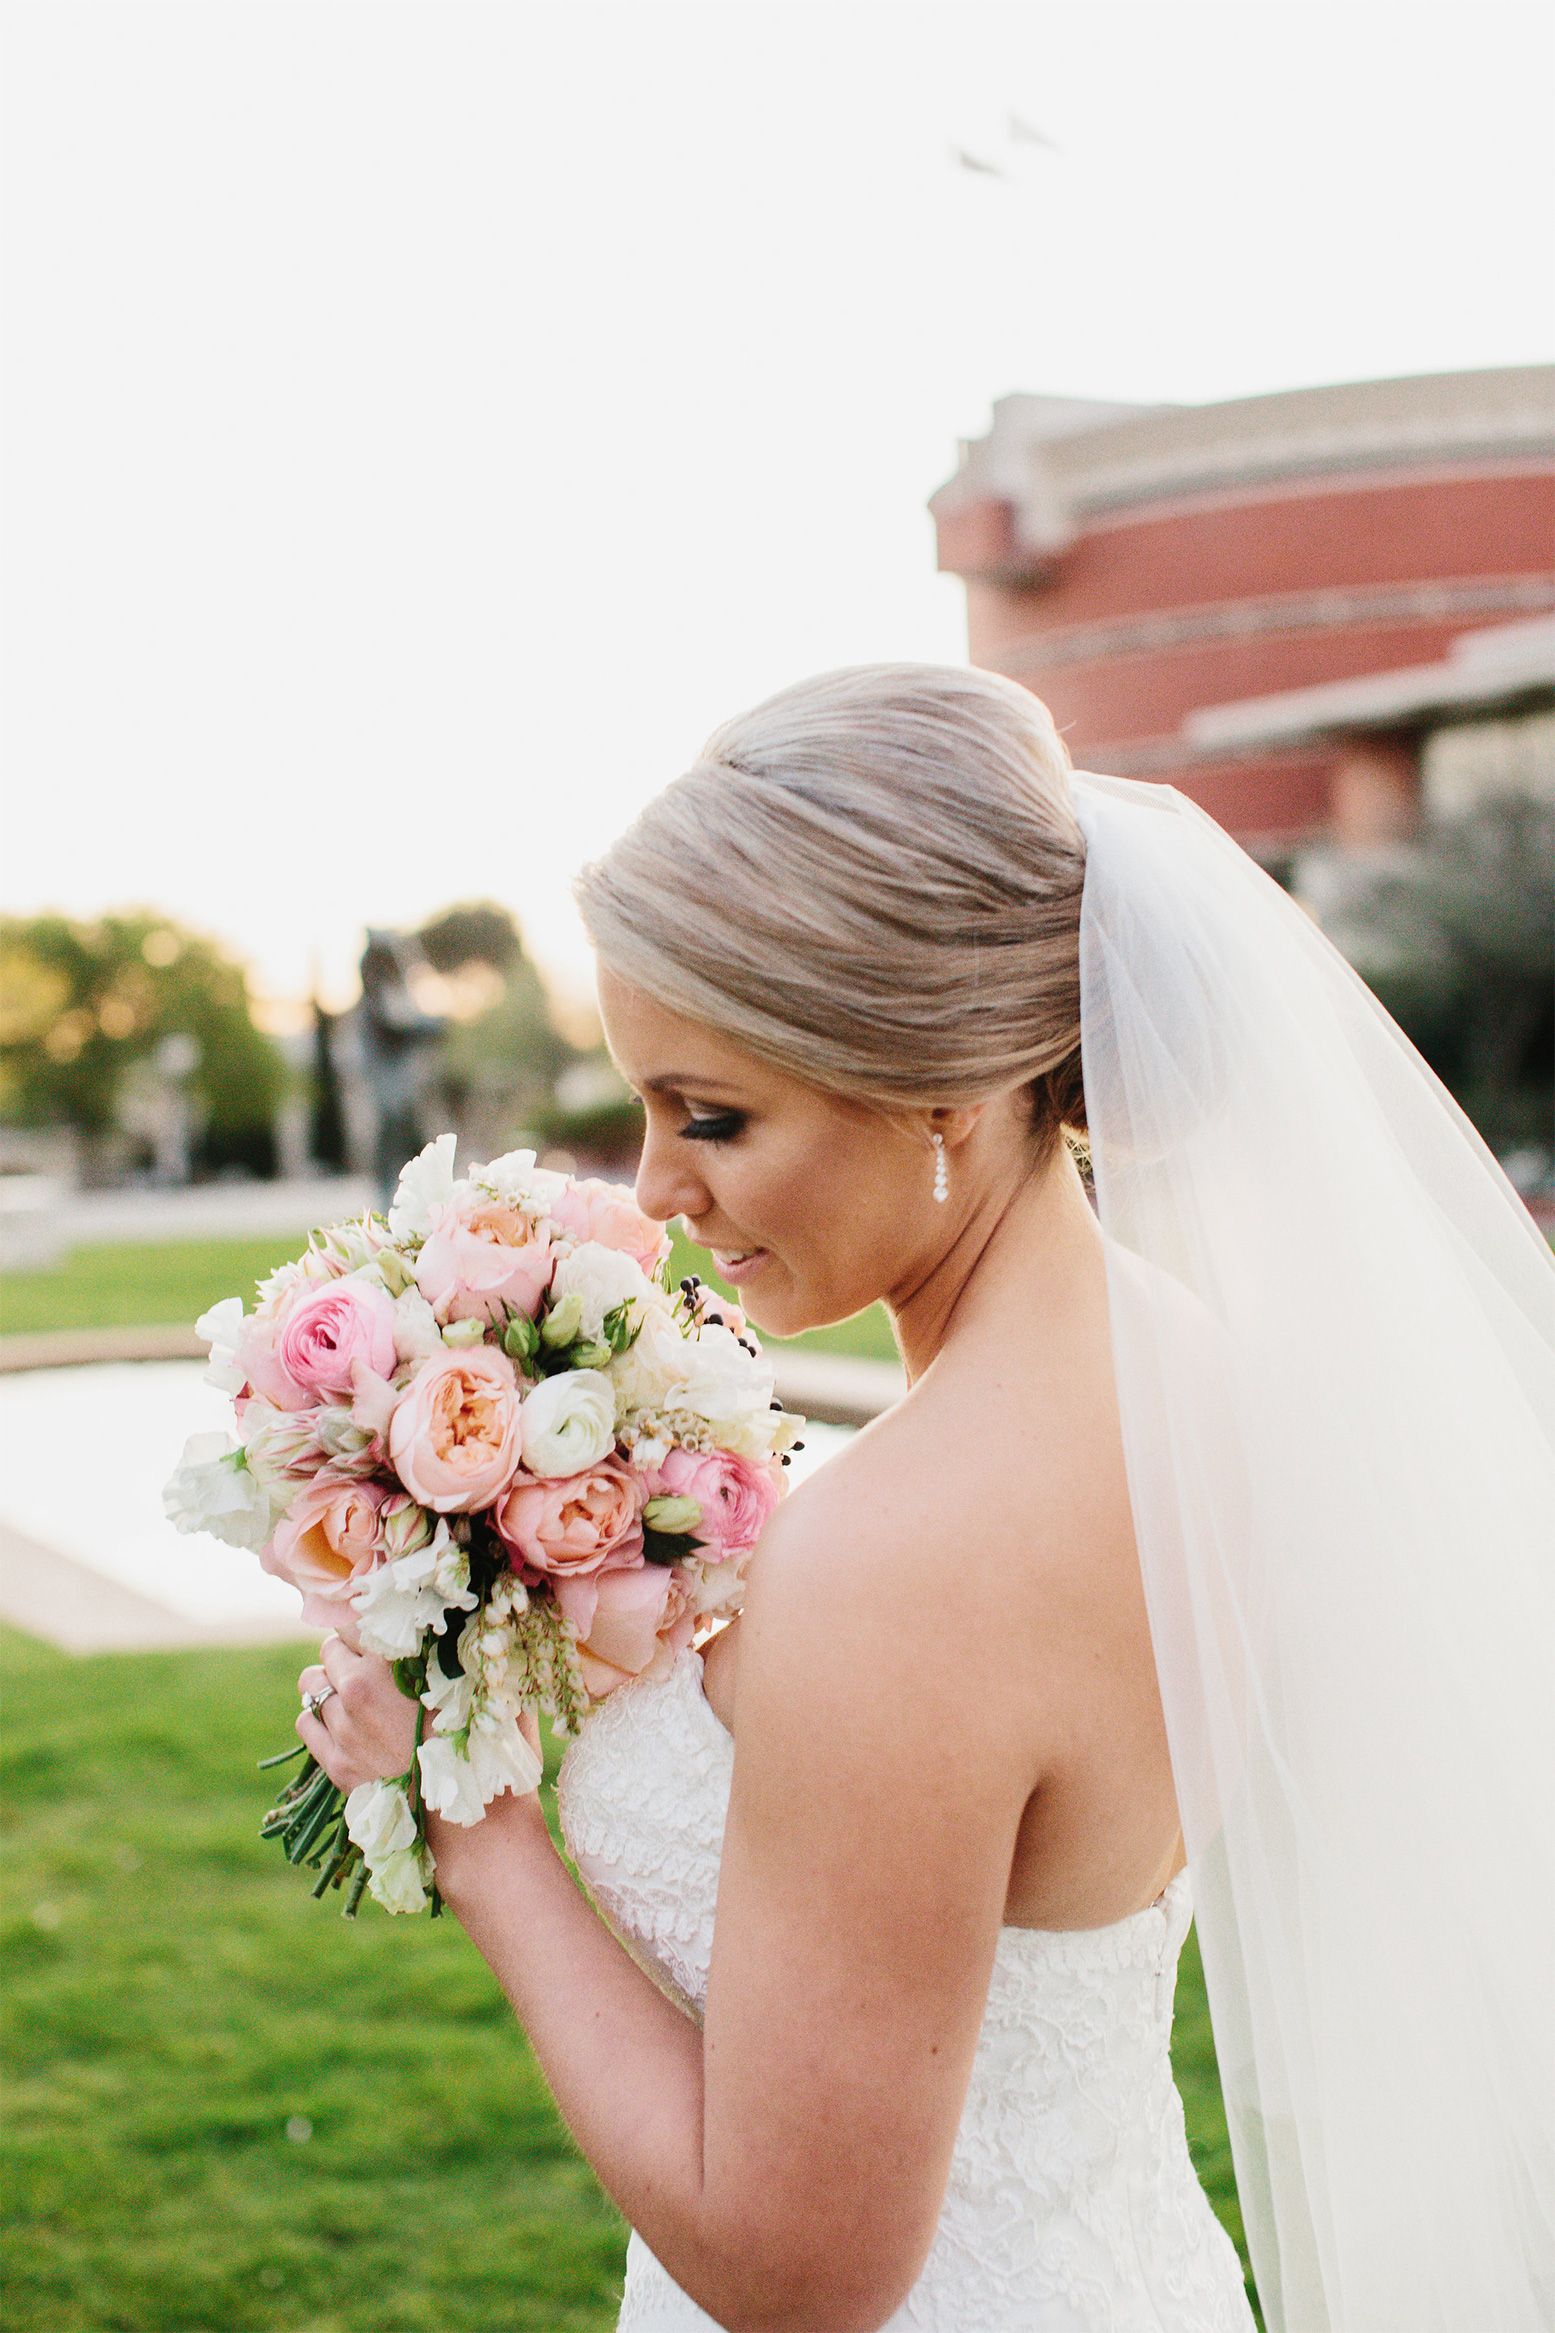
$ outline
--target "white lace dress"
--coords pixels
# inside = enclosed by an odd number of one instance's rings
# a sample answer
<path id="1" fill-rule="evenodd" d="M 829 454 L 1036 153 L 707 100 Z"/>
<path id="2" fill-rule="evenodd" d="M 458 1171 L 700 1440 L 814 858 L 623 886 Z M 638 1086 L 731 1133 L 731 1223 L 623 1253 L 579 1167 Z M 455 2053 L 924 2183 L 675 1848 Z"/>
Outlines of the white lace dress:
<path id="1" fill-rule="evenodd" d="M 1064 1933 L 1005 1927 L 998 1942 L 984 2020 L 935 2241 L 922 2273 L 886 2333 L 1252 2333 L 1236 2252 L 1214 2217 L 1191 2164 L 1168 2049 L 1177 1960 L 1192 1914 L 1186 1879 L 1180 1876 L 1153 1907 L 1105 1929 Z M 700 2014 L 709 1970 L 720 1854 L 732 1772 L 734 1744 L 705 1699 L 699 1656 L 686 1652 L 663 1679 L 622 1687 L 569 1750 L 559 1782 L 560 1821 L 579 1870 L 608 1922 L 665 1988 Z M 709 2333 L 716 2322 L 688 2298 L 635 2234 L 630 2242 L 620 2328 L 645 2333 Z"/>

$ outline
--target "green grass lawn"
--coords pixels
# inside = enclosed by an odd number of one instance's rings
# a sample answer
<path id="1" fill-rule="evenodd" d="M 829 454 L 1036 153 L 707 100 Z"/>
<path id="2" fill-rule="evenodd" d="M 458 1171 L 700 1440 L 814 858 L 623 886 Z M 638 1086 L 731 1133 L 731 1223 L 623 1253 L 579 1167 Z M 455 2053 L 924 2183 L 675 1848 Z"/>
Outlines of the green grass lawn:
<path id="1" fill-rule="evenodd" d="M 626 2232 L 573 2149 L 494 1982 L 451 1920 L 391 1922 L 369 1905 L 353 1930 L 256 1838 L 267 1787 L 254 1762 L 288 1738 L 300 1653 L 293 1647 L 72 1659 L 3 1631 L 7 2085 L 3 2144 L 10 2223 L 6 2326 L 20 2333 L 587 2333 L 613 2325 Z M 1241 2236 L 1199 1963 L 1190 1939 L 1179 1990 L 1175 2054 L 1195 2159 L 1226 2225 Z"/>

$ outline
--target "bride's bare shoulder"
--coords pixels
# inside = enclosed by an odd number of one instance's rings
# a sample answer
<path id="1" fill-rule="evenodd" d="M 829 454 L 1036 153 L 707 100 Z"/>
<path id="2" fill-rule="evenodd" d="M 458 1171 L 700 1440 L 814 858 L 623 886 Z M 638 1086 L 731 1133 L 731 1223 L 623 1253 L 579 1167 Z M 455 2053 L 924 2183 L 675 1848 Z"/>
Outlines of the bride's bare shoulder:
<path id="1" fill-rule="evenodd" d="M 1038 1381 L 1012 1361 L 1006 1369 L 946 1368 L 861 1432 L 787 1498 L 767 1526 L 751 1578 L 751 1617 L 804 1641 L 814 1627 L 870 1646 L 872 1661 L 881 1658 L 887 1618 L 893 1658 L 907 1668 L 935 1648 L 970 1647 L 1006 1632 L 1029 1635 L 1055 1600 L 1085 1595 L 1097 1569 L 1131 1548 L 1126 1486 L 1111 1378 L 1082 1367 Z"/>

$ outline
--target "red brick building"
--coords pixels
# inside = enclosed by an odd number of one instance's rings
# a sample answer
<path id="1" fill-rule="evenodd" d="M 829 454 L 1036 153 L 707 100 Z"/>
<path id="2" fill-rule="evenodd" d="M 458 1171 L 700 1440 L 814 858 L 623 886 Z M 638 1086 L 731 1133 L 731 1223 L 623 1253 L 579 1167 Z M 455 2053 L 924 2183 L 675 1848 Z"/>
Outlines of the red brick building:
<path id="1" fill-rule="evenodd" d="M 1409 831 L 1421 781 L 1410 725 L 1344 717 L 1343 691 L 1330 701 L 1335 720 L 1261 718 L 1265 702 L 1334 686 L 1453 662 L 1455 640 L 1555 610 L 1555 367 L 1525 367 L 1308 389 L 1209 406 L 1144 408 L 1018 394 L 999 401 L 988 436 L 964 445 L 958 474 L 933 497 L 941 567 L 966 579 L 971 661 L 1021 680 L 1050 705 L 1079 766 L 1171 781 L 1251 846 L 1271 856 L 1325 832 L 1363 840 Z"/>

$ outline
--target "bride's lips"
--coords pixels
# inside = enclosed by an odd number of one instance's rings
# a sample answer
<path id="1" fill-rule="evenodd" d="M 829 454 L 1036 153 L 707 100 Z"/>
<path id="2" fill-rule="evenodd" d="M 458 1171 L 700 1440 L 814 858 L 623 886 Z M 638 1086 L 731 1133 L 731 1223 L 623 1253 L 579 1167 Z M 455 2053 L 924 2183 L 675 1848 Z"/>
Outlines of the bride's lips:
<path id="1" fill-rule="evenodd" d="M 709 1250 L 715 1268 L 720 1278 L 732 1285 L 739 1285 L 757 1271 L 767 1261 L 767 1251 L 758 1248 L 728 1252 L 713 1249 Z"/>

